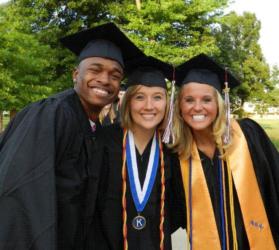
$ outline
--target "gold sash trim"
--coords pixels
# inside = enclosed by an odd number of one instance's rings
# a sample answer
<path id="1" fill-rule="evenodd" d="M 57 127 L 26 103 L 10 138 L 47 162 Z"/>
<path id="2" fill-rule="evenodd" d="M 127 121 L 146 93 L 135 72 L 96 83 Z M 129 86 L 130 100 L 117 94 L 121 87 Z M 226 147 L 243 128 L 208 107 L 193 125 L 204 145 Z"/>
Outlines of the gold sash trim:
<path id="1" fill-rule="evenodd" d="M 192 218 L 192 249 L 202 249 L 217 250 L 221 249 L 219 236 L 216 223 L 209 192 L 208 190 L 199 155 L 196 145 L 194 143 L 192 153 Z M 188 188 L 189 164 L 189 160 L 184 159 L 180 159 L 180 163 L 183 181 L 185 192 L 185 196 L 187 207 L 187 221 L 189 225 L 189 213 L 188 194 L 189 186 Z M 189 234 L 189 226 L 188 226 L 187 230 Z"/>
<path id="2" fill-rule="evenodd" d="M 226 157 L 227 166 L 231 169 L 233 178 L 243 217 L 246 232 L 251 250 L 263 250 L 261 249 L 271 250 L 276 249 L 263 202 L 258 185 L 246 139 L 238 123 L 235 120 L 232 124 L 233 130 L 233 144 L 228 148 L 227 153 L 228 157 Z"/>
<path id="3" fill-rule="evenodd" d="M 233 130 L 233 143 L 227 151 L 227 155 L 226 159 L 227 165 L 231 170 L 239 201 L 246 232 L 251 250 L 276 250 L 275 245 L 270 228 L 265 209 L 261 196 L 247 143 L 244 135 L 238 123 L 235 120 L 232 124 Z M 193 143 L 192 152 L 192 249 L 212 249 L 217 250 L 221 249 L 219 237 L 210 196 L 197 148 L 195 143 Z M 187 220 L 189 220 L 188 188 L 189 174 L 189 161 L 181 157 L 180 162 L 181 170 L 185 192 L 187 208 Z"/>

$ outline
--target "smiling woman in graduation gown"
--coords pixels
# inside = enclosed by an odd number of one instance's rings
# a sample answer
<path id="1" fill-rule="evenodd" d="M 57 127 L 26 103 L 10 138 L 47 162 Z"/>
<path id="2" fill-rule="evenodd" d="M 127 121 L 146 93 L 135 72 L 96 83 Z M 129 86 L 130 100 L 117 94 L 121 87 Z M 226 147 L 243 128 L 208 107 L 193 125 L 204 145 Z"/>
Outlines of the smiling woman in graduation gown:
<path id="1" fill-rule="evenodd" d="M 158 137 L 159 130 L 157 130 L 163 121 L 163 116 L 166 117 L 166 103 L 159 113 L 159 107 L 155 103 L 160 99 L 166 101 L 166 84 L 165 79 L 168 72 L 171 74 L 172 70 L 170 66 L 165 65 L 159 61 L 151 58 L 146 58 L 143 62 L 138 63 L 139 67 L 134 69 L 128 76 L 128 88 L 122 104 L 122 117 L 126 122 L 124 128 L 116 124 L 102 130 L 102 137 L 105 143 L 105 150 L 102 181 L 98 201 L 98 211 L 100 218 L 100 225 L 106 246 L 102 245 L 101 240 L 96 249 L 133 249 L 142 250 L 171 249 L 171 233 L 176 227 L 170 211 L 179 211 L 176 207 L 174 186 L 172 184 L 172 157 L 176 157 L 163 145 Z M 146 204 L 141 210 L 139 204 L 135 201 L 137 180 L 137 173 L 139 186 L 142 187 L 144 182 L 148 179 L 149 165 L 153 158 L 152 153 L 155 139 L 161 147 L 157 153 L 158 161 L 155 172 L 150 171 L 151 173 L 150 183 L 154 177 L 154 183 L 149 190 L 150 194 L 146 197 Z M 129 155 L 127 142 L 132 143 L 130 139 L 124 139 L 132 135 L 133 136 L 135 145 L 134 157 Z M 130 161 L 134 164 L 136 160 L 136 171 L 131 174 Z M 141 109 L 137 109 L 135 103 L 145 102 Z M 139 215 L 145 218 L 145 222 L 135 220 Z M 153 131 L 150 138 L 147 141 L 143 133 L 149 134 Z M 132 117 L 128 123 L 123 112 Z M 145 145 L 143 149 L 139 150 L 138 148 L 145 139 Z M 127 159 L 126 160 L 123 166 L 123 159 Z M 160 95 L 156 92 L 160 89 Z"/>
<path id="2" fill-rule="evenodd" d="M 255 122 L 249 119 L 244 119 L 237 122 L 229 117 L 229 110 L 224 108 L 224 102 L 221 96 L 221 89 L 224 88 L 225 96 L 225 101 L 228 101 L 228 83 L 231 89 L 240 83 L 231 75 L 210 58 L 202 54 L 189 60 L 177 68 L 180 90 L 178 94 L 174 124 L 174 131 L 177 141 L 174 147 L 180 154 L 181 171 L 183 178 L 186 204 L 184 208 L 187 220 L 187 230 L 192 248 L 197 249 L 275 249 L 279 249 L 279 216 L 278 212 L 279 206 L 279 156 L 278 152 L 262 128 Z M 225 103 L 229 108 L 229 102 Z"/>

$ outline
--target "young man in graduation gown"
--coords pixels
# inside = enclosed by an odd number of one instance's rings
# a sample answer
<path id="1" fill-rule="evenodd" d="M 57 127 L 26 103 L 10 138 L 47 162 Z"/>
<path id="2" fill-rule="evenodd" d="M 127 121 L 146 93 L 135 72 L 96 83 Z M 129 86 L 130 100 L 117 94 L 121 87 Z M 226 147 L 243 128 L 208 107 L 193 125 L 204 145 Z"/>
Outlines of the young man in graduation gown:
<path id="1" fill-rule="evenodd" d="M 123 75 L 125 62 L 134 56 L 138 56 L 143 53 L 113 24 L 109 23 L 65 37 L 60 41 L 78 56 L 78 65 L 73 74 L 74 88 L 65 91 L 25 107 L 10 123 L 0 139 L 0 250 L 26 250 L 83 249 L 83 243 L 95 235 L 87 236 L 88 224 L 94 213 L 95 201 L 99 179 L 101 146 L 98 142 L 98 115 L 102 108 L 116 98 Z"/>

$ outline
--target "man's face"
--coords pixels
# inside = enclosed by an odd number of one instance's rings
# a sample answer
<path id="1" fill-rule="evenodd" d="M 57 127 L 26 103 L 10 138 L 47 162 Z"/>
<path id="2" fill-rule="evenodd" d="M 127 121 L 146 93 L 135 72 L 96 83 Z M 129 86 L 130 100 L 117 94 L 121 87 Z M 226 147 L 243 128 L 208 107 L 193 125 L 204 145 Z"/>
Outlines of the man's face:
<path id="1" fill-rule="evenodd" d="M 81 61 L 79 65 L 73 74 L 73 78 L 75 82 L 75 86 L 74 87 L 81 100 L 82 104 L 85 109 L 87 113 L 98 112 L 106 105 L 114 101 L 118 94 L 120 83 L 123 77 L 123 70 L 121 66 L 118 62 L 113 60 L 100 57 L 91 57 L 85 59 Z"/>

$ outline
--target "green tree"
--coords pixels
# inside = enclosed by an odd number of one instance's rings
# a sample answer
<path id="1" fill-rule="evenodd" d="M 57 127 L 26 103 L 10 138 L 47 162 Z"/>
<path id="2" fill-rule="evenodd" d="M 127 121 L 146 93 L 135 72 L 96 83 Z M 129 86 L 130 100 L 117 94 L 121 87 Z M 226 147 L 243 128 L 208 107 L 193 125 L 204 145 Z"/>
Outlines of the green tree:
<path id="1" fill-rule="evenodd" d="M 238 16 L 235 12 L 231 12 L 222 18 L 221 26 L 217 28 L 222 31 L 216 33 L 217 41 L 219 49 L 220 49 L 219 54 L 222 63 L 228 66 L 228 68 L 238 76 L 241 82 L 240 87 L 236 89 L 234 99 L 236 106 L 241 107 L 245 101 L 259 101 L 266 97 L 267 92 L 270 87 L 270 80 L 269 67 L 264 58 L 259 43 L 261 25 L 254 14 L 246 12 L 242 16 Z"/>
<path id="2" fill-rule="evenodd" d="M 212 28 L 223 13 L 223 8 L 227 6 L 227 0 L 218 1 L 212 0 L 195 0 L 191 1 L 175 0 L 161 0 L 133 1 L 129 0 L 109 1 L 58 1 L 52 0 L 48 1 L 40 0 L 35 1 L 25 0 L 17 0 L 16 4 L 18 8 L 18 13 L 29 16 L 29 23 L 32 23 L 33 31 L 43 30 L 41 34 L 43 41 L 53 45 L 53 47 L 57 47 L 57 38 L 69 33 L 73 33 L 83 28 L 88 28 L 109 21 L 113 21 L 119 25 L 134 42 L 146 52 L 146 54 L 156 56 L 166 61 L 176 64 L 180 63 L 201 52 L 207 53 L 211 53 L 217 50 L 216 45 L 215 38 L 212 32 Z M 140 10 L 137 6 L 137 2 L 140 2 Z M 66 55 L 60 52 L 62 58 Z"/>
<path id="3" fill-rule="evenodd" d="M 1 42 L 0 51 L 0 84 L 1 90 L 0 101 L 1 105 L 0 109 L 11 110 L 17 110 L 29 103 L 47 96 L 51 93 L 51 86 L 47 86 L 51 77 L 51 67 L 53 55 L 51 49 L 46 45 L 40 43 L 33 34 L 28 34 L 22 22 L 14 13 L 13 4 L 8 7 L 1 10 L 0 17 L 0 44 Z"/>
<path id="4" fill-rule="evenodd" d="M 249 99 L 257 98 L 270 88 L 269 75 L 269 67 L 265 62 L 258 42 L 259 38 L 260 23 L 256 18 L 254 14 L 246 13 L 241 17 L 232 12 L 224 16 L 224 9 L 228 4 L 228 0 L 217 1 L 213 0 L 147 0 L 143 1 L 121 0 L 116 1 L 102 0 L 61 1 L 55 0 L 18 0 L 12 2 L 12 6 L 9 10 L 9 26 L 13 22 L 17 23 L 16 31 L 19 38 L 22 32 L 26 37 L 26 43 L 16 45 L 18 50 L 22 47 L 24 52 L 29 45 L 30 54 L 37 58 L 45 59 L 50 64 L 34 63 L 38 66 L 36 76 L 40 80 L 40 84 L 33 85 L 44 89 L 44 93 L 60 91 L 71 86 L 71 71 L 75 63 L 74 57 L 67 49 L 62 49 L 59 43 L 59 38 L 65 35 L 109 21 L 114 21 L 145 53 L 159 58 L 167 62 L 177 65 L 202 52 L 215 57 L 219 62 L 227 66 L 241 78 L 242 85 L 236 92 L 240 104 Z M 21 80 L 20 71 L 15 78 L 7 63 L 3 67 L 9 72 L 2 76 L 10 79 L 11 90 L 15 91 L 14 84 Z M 20 43 L 20 39 L 8 38 L 16 43 Z M 35 81 L 29 74 L 29 83 Z M 40 72 L 39 68 L 44 68 Z"/>
<path id="5" fill-rule="evenodd" d="M 271 76 L 271 80 L 270 80 L 272 88 L 271 88 L 269 97 L 270 97 L 268 101 L 270 105 L 275 107 L 279 107 L 279 70 L 278 66 L 274 66 L 272 67 Z"/>
<path id="6" fill-rule="evenodd" d="M 72 86 L 71 73 L 75 64 L 75 57 L 66 49 L 61 47 L 59 39 L 65 35 L 74 33 L 82 29 L 85 29 L 98 24 L 106 22 L 109 20 L 108 13 L 105 6 L 109 1 L 96 1 L 63 1 L 51 0 L 47 1 L 41 0 L 18 0 L 13 2 L 13 8 L 18 18 L 22 19 L 23 26 L 26 27 L 26 33 L 34 36 L 37 41 L 43 46 L 47 46 L 52 50 L 51 55 L 52 55 L 51 66 L 48 72 L 50 73 L 49 85 L 51 85 L 53 93 L 63 90 Z"/>
<path id="7" fill-rule="evenodd" d="M 13 4 L 18 16 L 24 19 L 24 26 L 29 27 L 27 33 L 33 33 L 41 44 L 49 45 L 54 51 L 56 62 L 52 80 L 53 85 L 56 91 L 64 89 L 70 85 L 69 71 L 73 68 L 74 58 L 67 50 L 61 48 L 59 41 L 59 37 L 109 21 L 113 21 L 118 24 L 129 37 L 141 48 L 149 55 L 155 56 L 170 63 L 178 64 L 199 53 L 203 52 L 208 54 L 212 54 L 218 50 L 212 29 L 216 24 L 223 13 L 223 9 L 227 4 L 227 0 L 218 1 L 210 0 L 203 0 L 185 1 L 181 0 L 141 1 L 139 10 L 135 1 L 128 0 L 116 1 L 60 1 L 52 0 L 48 1 L 40 0 L 18 0 Z"/>
<path id="8" fill-rule="evenodd" d="M 71 72 L 75 63 L 73 55 L 65 49 L 61 49 L 59 42 L 59 38 L 69 33 L 73 33 L 80 29 L 89 27 L 89 23 L 93 25 L 96 20 L 105 22 L 106 11 L 102 11 L 107 1 L 92 1 L 88 4 L 87 1 L 35 1 L 19 0 L 17 1 L 12 1 L 8 4 L 0 7 L 0 97 L 0 116 L 3 110 L 15 111 L 20 109 L 24 106 L 29 103 L 48 96 L 53 93 L 72 86 L 71 77 Z"/>
<path id="9" fill-rule="evenodd" d="M 114 21 L 120 25 L 138 46 L 144 50 L 146 54 L 157 57 L 165 61 L 176 65 L 183 62 L 193 56 L 202 52 L 210 54 L 217 50 L 215 38 L 212 32 L 212 28 L 223 13 L 223 9 L 226 5 L 228 1 L 210 1 L 212 0 L 202 1 L 198 0 L 190 1 L 175 0 L 171 1 L 167 0 L 155 1 L 142 1 L 140 10 L 139 11 L 133 1 L 114 1 L 108 5 L 108 9 Z"/>

